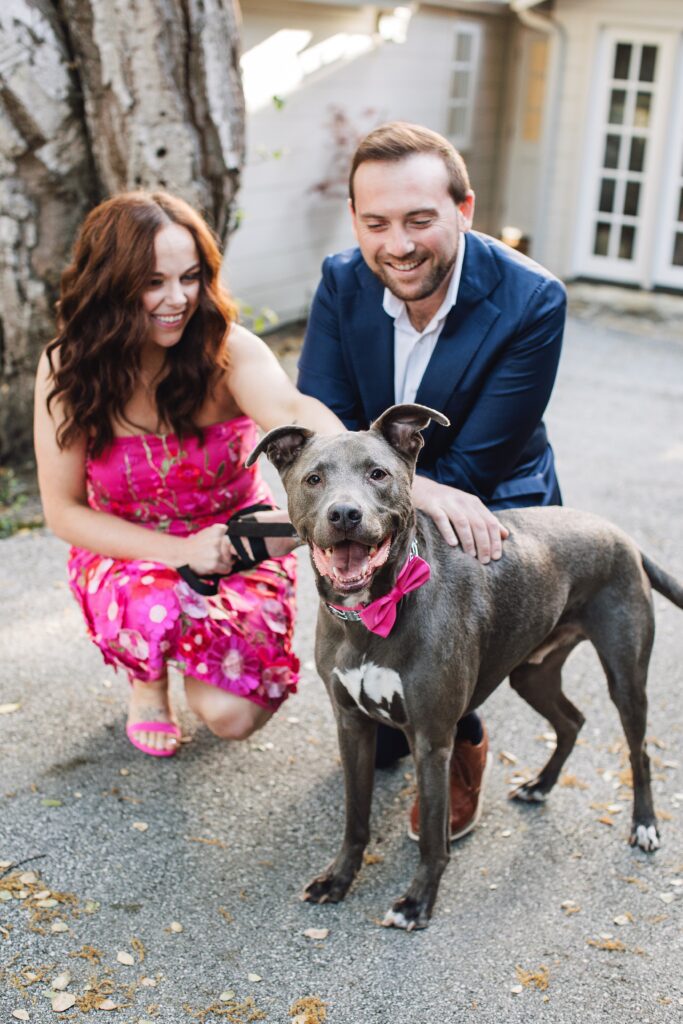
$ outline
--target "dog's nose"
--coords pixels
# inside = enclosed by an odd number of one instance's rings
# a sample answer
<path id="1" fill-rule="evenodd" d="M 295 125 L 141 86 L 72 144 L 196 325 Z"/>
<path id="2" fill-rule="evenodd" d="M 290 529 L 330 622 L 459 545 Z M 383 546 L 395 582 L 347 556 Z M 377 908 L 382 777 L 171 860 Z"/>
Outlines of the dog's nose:
<path id="1" fill-rule="evenodd" d="M 335 527 L 348 531 L 352 530 L 359 525 L 362 519 L 362 511 L 354 505 L 345 503 L 335 503 L 328 508 L 328 519 Z"/>

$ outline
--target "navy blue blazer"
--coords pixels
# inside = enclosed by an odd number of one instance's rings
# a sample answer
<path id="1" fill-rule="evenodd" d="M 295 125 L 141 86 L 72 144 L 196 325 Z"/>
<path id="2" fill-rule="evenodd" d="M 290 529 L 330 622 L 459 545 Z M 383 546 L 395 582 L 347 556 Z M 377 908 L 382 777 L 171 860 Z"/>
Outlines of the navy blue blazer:
<path id="1" fill-rule="evenodd" d="M 449 429 L 431 423 L 425 431 L 417 471 L 440 482 L 474 493 L 492 509 L 561 503 L 552 452 L 542 418 L 555 381 L 567 311 L 564 285 L 539 265 L 492 238 L 469 231 L 456 305 L 450 311 L 414 400 L 443 412 L 451 422 Z M 383 285 L 368 267 L 357 248 L 326 258 L 313 302 L 299 365 L 298 389 L 321 400 L 351 429 L 364 429 L 394 402 L 394 322 L 383 309 Z"/>

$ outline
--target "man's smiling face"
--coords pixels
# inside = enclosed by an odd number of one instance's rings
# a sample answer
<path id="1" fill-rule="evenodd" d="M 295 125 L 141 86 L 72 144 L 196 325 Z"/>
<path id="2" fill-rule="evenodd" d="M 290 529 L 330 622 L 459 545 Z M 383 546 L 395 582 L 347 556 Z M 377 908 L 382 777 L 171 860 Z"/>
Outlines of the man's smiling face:
<path id="1" fill-rule="evenodd" d="M 456 205 L 448 190 L 448 176 L 445 164 L 437 154 L 418 153 L 397 161 L 366 161 L 359 166 L 354 176 L 354 205 L 351 209 L 355 232 L 363 256 L 367 264 L 393 294 L 407 303 L 433 298 L 437 308 L 445 294 L 449 277 L 457 255 L 460 233 L 471 227 L 475 195 L 470 192 L 463 203 Z"/>

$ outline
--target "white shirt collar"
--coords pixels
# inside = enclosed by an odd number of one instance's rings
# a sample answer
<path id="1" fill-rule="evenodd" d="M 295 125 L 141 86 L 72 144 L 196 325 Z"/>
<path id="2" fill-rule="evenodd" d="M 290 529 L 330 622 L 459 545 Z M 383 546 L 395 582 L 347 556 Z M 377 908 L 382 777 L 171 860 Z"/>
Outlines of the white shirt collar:
<path id="1" fill-rule="evenodd" d="M 466 244 L 466 232 L 461 232 L 459 241 L 457 254 L 447 292 L 442 303 L 427 326 L 422 331 L 414 333 L 422 335 L 435 329 L 437 325 L 445 319 L 449 311 L 456 303 L 463 267 Z M 385 287 L 383 297 L 383 310 L 395 321 L 402 320 L 404 325 L 409 325 L 413 331 L 415 330 L 410 323 L 405 302 L 393 294 L 389 289 Z"/>

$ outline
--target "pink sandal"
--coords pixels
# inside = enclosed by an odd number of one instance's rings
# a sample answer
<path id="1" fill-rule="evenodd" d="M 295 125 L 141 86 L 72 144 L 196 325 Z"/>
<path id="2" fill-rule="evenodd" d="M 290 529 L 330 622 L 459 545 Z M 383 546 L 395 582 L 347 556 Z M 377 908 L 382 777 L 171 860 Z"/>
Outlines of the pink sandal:
<path id="1" fill-rule="evenodd" d="M 138 749 L 148 755 L 156 757 L 167 757 L 172 756 L 177 752 L 178 746 L 167 749 L 155 749 L 141 742 L 134 737 L 136 732 L 159 732 L 174 736 L 179 742 L 181 738 L 181 732 L 179 727 L 171 722 L 145 721 L 146 722 L 130 723 L 126 725 L 126 733 L 130 742 Z"/>

